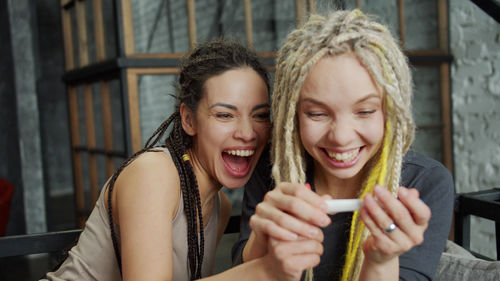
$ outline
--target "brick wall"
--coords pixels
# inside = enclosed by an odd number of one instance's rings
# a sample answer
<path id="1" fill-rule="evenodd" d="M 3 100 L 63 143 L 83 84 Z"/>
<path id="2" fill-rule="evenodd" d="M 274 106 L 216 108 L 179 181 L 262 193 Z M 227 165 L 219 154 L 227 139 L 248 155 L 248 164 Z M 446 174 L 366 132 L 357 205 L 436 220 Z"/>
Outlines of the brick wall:
<path id="1" fill-rule="evenodd" d="M 470 1 L 461 0 L 459 1 L 450 1 L 450 45 L 455 58 L 451 73 L 452 79 L 453 133 L 456 192 L 469 192 L 487 189 L 500 186 L 500 25 Z M 492 221 L 472 219 L 472 249 L 490 257 L 495 257 L 494 225 Z"/>

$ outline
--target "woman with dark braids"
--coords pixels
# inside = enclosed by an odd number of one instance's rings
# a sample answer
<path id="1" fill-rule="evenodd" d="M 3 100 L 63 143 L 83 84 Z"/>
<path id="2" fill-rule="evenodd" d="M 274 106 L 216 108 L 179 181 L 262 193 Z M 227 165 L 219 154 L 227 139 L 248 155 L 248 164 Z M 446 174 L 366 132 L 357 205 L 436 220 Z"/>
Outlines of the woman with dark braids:
<path id="1" fill-rule="evenodd" d="M 106 184 L 78 242 L 58 270 L 47 274 L 48 280 L 191 280 L 203 278 L 211 275 L 216 248 L 228 221 L 231 211 L 230 202 L 221 190 L 222 186 L 236 188 L 244 185 L 249 178 L 268 140 L 270 127 L 269 85 L 267 72 L 259 62 L 255 54 L 239 44 L 218 40 L 197 46 L 181 64 L 178 87 L 178 103 L 174 114 L 160 126 L 143 148 L 124 163 Z M 271 239 L 268 244 L 272 251 L 261 258 L 208 278 L 215 280 L 298 280 L 303 269 L 317 264 L 322 249 L 321 244 L 307 241 L 297 244 L 294 248 L 279 246 Z M 159 143 L 169 127 L 173 127 L 163 146 Z"/>
<path id="2" fill-rule="evenodd" d="M 289 34 L 278 55 L 272 106 L 273 126 L 270 160 L 273 165 L 259 164 L 245 188 L 240 238 L 233 250 L 233 258 L 238 262 L 247 262 L 266 253 L 268 238 L 280 239 L 282 244 L 293 243 L 299 239 L 310 239 L 323 242 L 324 251 L 319 266 L 306 271 L 305 280 L 343 281 L 372 280 L 382 281 L 399 280 L 432 280 L 449 233 L 453 206 L 453 182 L 449 171 L 440 163 L 421 154 L 409 150 L 415 132 L 411 108 L 412 90 L 411 74 L 407 60 L 387 28 L 359 10 L 332 12 L 326 16 L 312 15 L 306 23 Z M 339 213 L 330 213 L 324 198 L 349 199 L 359 204 L 353 208 Z M 339 201 L 334 201 L 329 207 L 339 207 Z"/>

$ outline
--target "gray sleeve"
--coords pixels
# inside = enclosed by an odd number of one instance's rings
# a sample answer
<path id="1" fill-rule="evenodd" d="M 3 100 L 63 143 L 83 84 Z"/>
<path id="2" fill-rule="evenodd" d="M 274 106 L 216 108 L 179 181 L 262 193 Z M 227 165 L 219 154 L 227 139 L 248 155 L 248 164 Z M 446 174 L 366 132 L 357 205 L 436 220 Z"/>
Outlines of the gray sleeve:
<path id="1" fill-rule="evenodd" d="M 233 265 L 237 265 L 242 263 L 242 255 L 243 249 L 250 236 L 251 230 L 249 223 L 250 218 L 255 212 L 256 205 L 262 201 L 268 190 L 272 189 L 273 182 L 271 178 L 271 166 L 269 158 L 269 151 L 267 148 L 263 153 L 250 179 L 244 187 L 244 195 L 242 204 L 242 208 L 239 237 L 232 249 L 232 257 Z"/>
<path id="2" fill-rule="evenodd" d="M 402 185 L 419 190 L 421 198 L 430 208 L 432 213 L 428 228 L 424 234 L 424 242 L 406 253 L 400 256 L 400 280 L 433 280 L 441 255 L 445 248 L 450 229 L 453 211 L 454 197 L 454 184 L 450 173 L 445 167 L 436 161 L 427 159 L 425 167 L 412 164 L 402 171 Z"/>

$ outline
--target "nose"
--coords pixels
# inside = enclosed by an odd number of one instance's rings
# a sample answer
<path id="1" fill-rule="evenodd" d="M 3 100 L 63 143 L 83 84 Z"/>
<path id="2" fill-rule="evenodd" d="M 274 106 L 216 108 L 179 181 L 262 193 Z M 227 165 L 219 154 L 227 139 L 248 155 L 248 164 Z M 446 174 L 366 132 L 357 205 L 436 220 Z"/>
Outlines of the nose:
<path id="1" fill-rule="evenodd" d="M 355 129 L 352 125 L 348 120 L 332 120 L 329 127 L 328 138 L 329 141 L 334 143 L 339 146 L 345 146 L 349 144 L 353 137 L 355 133 Z"/>
<path id="2" fill-rule="evenodd" d="M 235 130 L 235 138 L 240 139 L 246 142 L 253 141 L 256 137 L 256 133 L 254 129 L 252 120 L 248 118 L 243 118 L 238 122 L 237 122 Z"/>

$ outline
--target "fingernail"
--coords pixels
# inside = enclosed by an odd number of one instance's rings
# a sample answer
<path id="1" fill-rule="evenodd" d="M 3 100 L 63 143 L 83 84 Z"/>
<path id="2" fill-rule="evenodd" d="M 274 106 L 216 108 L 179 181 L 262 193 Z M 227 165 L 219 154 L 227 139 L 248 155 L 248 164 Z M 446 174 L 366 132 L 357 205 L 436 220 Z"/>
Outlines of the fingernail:
<path id="1" fill-rule="evenodd" d="M 309 183 L 305 183 L 306 189 L 307 187 L 310 191 L 311 189 L 311 187 Z"/>
<path id="2" fill-rule="evenodd" d="M 405 188 L 400 188 L 399 191 L 399 195 L 403 197 L 407 196 L 408 192 Z"/>
<path id="3" fill-rule="evenodd" d="M 323 226 L 325 226 L 330 224 L 331 223 L 331 219 L 328 217 L 323 217 L 321 220 L 322 227 Z"/>
<path id="4" fill-rule="evenodd" d="M 328 212 L 328 205 L 324 202 L 319 205 L 321 206 L 319 206 L 322 211 L 326 213 Z"/>

